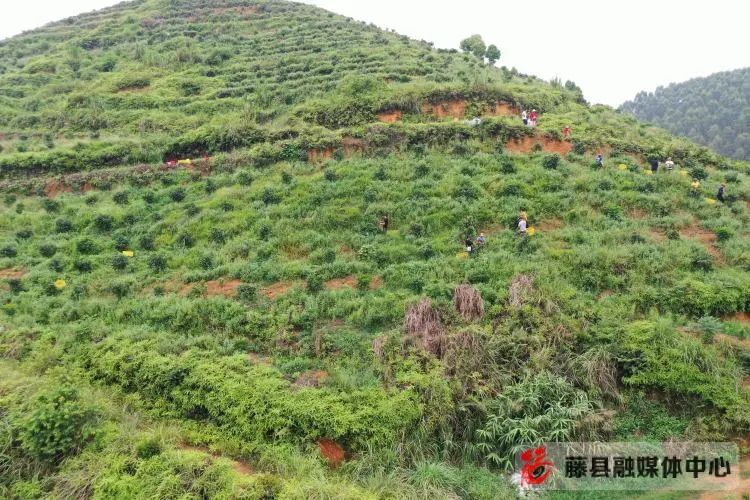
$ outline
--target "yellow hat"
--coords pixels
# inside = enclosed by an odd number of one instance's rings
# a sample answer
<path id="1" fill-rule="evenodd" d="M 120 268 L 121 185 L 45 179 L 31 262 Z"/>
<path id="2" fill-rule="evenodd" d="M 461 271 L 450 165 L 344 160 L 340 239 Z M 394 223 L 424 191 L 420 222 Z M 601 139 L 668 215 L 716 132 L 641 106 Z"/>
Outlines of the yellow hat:
<path id="1" fill-rule="evenodd" d="M 65 280 L 61 279 L 57 279 L 54 283 L 55 288 L 60 289 L 62 289 L 66 287 L 66 283 Z"/>

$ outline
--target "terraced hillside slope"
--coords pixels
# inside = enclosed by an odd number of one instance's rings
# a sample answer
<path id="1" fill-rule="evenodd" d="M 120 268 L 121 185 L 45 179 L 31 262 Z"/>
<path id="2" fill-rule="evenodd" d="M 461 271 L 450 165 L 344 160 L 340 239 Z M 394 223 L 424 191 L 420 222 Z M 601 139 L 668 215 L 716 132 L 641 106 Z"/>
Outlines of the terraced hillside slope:
<path id="1" fill-rule="evenodd" d="M 602 106 L 587 106 L 578 89 L 486 66 L 472 55 L 443 51 L 312 7 L 285 2 L 145 0 L 66 20 L 3 42 L 0 47 L 3 148 L 0 166 L 0 497 L 23 498 L 510 498 L 515 494 L 508 475 L 514 453 L 531 444 L 556 440 L 735 440 L 747 452 L 750 415 L 747 380 L 750 367 L 750 170 L 747 166 Z M 540 111 L 538 127 L 525 127 L 519 118 L 521 108 Z M 649 162 L 672 156 L 676 169 L 651 172 Z M 486 245 L 468 256 L 464 239 L 486 235 Z M 528 236 L 514 234 L 520 212 L 528 215 Z M 726 184 L 725 202 L 715 200 L 718 184 Z M 378 224 L 388 214 L 387 232 Z"/>
<path id="2" fill-rule="evenodd" d="M 685 136 L 722 154 L 739 159 L 750 160 L 750 67 L 736 70 L 716 73 L 709 76 L 658 88 L 654 93 L 641 92 L 634 99 L 623 104 L 620 108 L 642 120 L 661 126 L 675 134 Z"/>

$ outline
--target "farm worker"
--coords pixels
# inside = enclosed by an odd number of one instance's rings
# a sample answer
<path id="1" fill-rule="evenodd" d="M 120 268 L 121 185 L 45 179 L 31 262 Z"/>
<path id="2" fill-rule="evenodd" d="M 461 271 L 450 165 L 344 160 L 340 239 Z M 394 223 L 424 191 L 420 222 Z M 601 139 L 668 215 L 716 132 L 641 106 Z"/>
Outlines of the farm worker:
<path id="1" fill-rule="evenodd" d="M 651 171 L 655 173 L 658 171 L 659 163 L 658 159 L 654 158 L 650 159 Z"/>
<path id="2" fill-rule="evenodd" d="M 387 233 L 389 223 L 389 219 L 387 214 L 384 214 L 381 218 L 379 225 L 381 230 L 383 233 Z"/>
<path id="3" fill-rule="evenodd" d="M 601 154 L 597 154 L 596 159 L 596 163 L 598 167 L 603 167 L 603 157 Z"/>
<path id="4" fill-rule="evenodd" d="M 538 115 L 536 109 L 532 109 L 531 113 L 530 114 L 530 122 L 531 126 L 535 126 L 537 125 L 537 121 Z"/>
<path id="5" fill-rule="evenodd" d="M 570 135 L 570 128 L 569 126 L 565 126 L 563 130 L 564 139 L 567 140 L 569 139 Z"/>
<path id="6" fill-rule="evenodd" d="M 526 218 L 522 216 L 519 220 L 517 228 L 517 234 L 520 236 L 526 236 L 527 232 L 527 222 Z M 523 215 L 526 212 L 522 212 Z"/>
<path id="7" fill-rule="evenodd" d="M 723 203 L 724 202 L 725 202 L 724 196 L 725 192 L 725 184 L 722 183 L 719 188 L 718 191 L 717 195 L 717 199 Z"/>
<path id="8" fill-rule="evenodd" d="M 674 168 L 674 163 L 671 158 L 667 158 L 665 165 L 668 171 L 671 172 Z"/>
<path id="9" fill-rule="evenodd" d="M 470 257 L 472 254 L 474 244 L 470 236 L 471 235 L 467 235 L 465 239 L 465 245 L 467 253 Z"/>
<path id="10" fill-rule="evenodd" d="M 478 238 L 477 236 L 476 243 L 479 250 L 485 246 L 486 240 L 485 236 L 483 232 L 480 232 Z"/>
<path id="11" fill-rule="evenodd" d="M 696 178 L 695 177 L 691 183 L 691 187 L 690 194 L 693 197 L 698 197 L 700 194 L 700 181 Z"/>
<path id="12" fill-rule="evenodd" d="M 522 122 L 523 120 L 524 125 L 529 125 L 528 120 L 528 115 L 526 110 L 523 110 L 521 114 Z"/>

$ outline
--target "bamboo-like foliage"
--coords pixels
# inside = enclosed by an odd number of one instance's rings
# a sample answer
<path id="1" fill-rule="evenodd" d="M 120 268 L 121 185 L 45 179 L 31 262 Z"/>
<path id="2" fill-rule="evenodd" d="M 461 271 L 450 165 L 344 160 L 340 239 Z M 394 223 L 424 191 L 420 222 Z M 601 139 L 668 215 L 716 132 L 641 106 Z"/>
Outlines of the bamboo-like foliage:
<path id="1" fill-rule="evenodd" d="M 480 320 L 484 314 L 484 302 L 479 291 L 470 285 L 466 284 L 462 284 L 455 288 L 453 299 L 455 308 L 465 320 L 470 321 Z"/>

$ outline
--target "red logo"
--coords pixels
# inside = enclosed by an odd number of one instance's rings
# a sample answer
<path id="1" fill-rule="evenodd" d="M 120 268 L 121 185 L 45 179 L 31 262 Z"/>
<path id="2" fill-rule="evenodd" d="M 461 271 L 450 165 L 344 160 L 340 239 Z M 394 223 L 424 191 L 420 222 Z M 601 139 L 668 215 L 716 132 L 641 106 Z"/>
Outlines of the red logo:
<path id="1" fill-rule="evenodd" d="M 552 472 L 554 465 L 551 461 L 547 459 L 547 452 L 545 447 L 542 446 L 535 449 L 528 449 L 521 453 L 520 457 L 524 463 L 521 469 L 521 486 L 530 486 L 541 485 L 549 476 Z"/>

